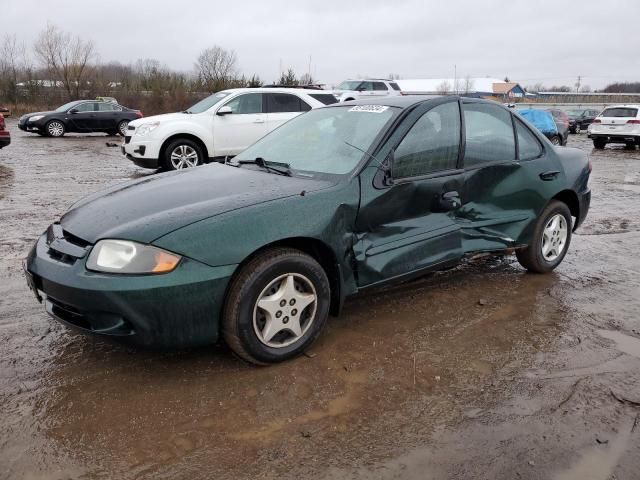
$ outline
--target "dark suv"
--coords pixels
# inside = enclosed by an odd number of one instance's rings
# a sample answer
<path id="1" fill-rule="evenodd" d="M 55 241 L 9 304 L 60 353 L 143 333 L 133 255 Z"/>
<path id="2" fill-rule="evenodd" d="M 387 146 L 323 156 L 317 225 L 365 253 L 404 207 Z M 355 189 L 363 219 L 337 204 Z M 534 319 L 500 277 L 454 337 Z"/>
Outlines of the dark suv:
<path id="1" fill-rule="evenodd" d="M 576 109 L 574 110 L 570 110 L 566 112 L 569 118 L 569 129 L 570 133 L 579 134 L 581 131 L 586 130 L 600 112 L 594 109 Z"/>

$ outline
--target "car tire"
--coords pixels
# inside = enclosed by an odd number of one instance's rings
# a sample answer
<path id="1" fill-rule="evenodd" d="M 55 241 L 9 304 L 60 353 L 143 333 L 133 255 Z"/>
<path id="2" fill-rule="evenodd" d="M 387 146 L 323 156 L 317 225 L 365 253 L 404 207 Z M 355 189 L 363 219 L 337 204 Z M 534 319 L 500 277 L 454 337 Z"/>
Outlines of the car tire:
<path id="1" fill-rule="evenodd" d="M 192 140 L 184 138 L 179 138 L 170 142 L 164 150 L 163 167 L 168 170 L 178 170 L 200 166 L 204 163 L 204 155 L 200 146 Z"/>
<path id="2" fill-rule="evenodd" d="M 593 139 L 593 144 L 595 149 L 604 149 L 606 145 L 607 142 L 605 140 L 601 139 Z"/>
<path id="3" fill-rule="evenodd" d="M 553 199 L 540 214 L 536 223 L 530 245 L 515 252 L 520 264 L 530 272 L 545 273 L 552 271 L 562 262 L 570 245 L 572 234 L 572 219 L 570 210 L 565 203 Z"/>
<path id="4" fill-rule="evenodd" d="M 560 146 L 562 142 L 560 137 L 556 135 L 553 135 L 550 140 L 552 144 L 556 146 Z"/>
<path id="5" fill-rule="evenodd" d="M 261 365 L 285 361 L 301 354 L 316 340 L 326 323 L 329 311 L 331 294 L 330 285 L 325 271 L 315 259 L 301 251 L 289 248 L 272 248 L 258 254 L 239 270 L 231 282 L 223 308 L 222 331 L 224 340 L 236 355 L 249 362 Z M 295 309 L 296 305 L 303 305 L 302 309 Z M 286 325 L 294 328 L 290 331 Z"/>
<path id="6" fill-rule="evenodd" d="M 117 133 L 124 137 L 126 134 L 127 129 L 129 121 L 127 120 L 122 120 L 124 121 L 120 121 L 117 126 Z"/>
<path id="7" fill-rule="evenodd" d="M 65 127 L 64 123 L 58 120 L 50 120 L 45 126 L 45 131 L 47 136 L 54 137 L 62 137 L 65 133 Z"/>
<path id="8" fill-rule="evenodd" d="M 581 133 L 581 125 L 578 123 L 575 124 L 574 132 L 572 133 L 579 134 Z"/>

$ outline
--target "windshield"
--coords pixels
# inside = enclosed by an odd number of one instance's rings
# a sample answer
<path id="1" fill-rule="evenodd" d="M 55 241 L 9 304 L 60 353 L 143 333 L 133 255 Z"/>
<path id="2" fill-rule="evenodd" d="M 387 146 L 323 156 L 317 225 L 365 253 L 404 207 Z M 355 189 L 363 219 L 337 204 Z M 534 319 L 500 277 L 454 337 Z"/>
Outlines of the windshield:
<path id="1" fill-rule="evenodd" d="M 234 161 L 253 160 L 260 157 L 269 162 L 280 162 L 288 164 L 292 169 L 329 174 L 345 174 L 354 169 L 364 154 L 360 149 L 367 151 L 376 137 L 396 114 L 398 109 L 378 105 L 370 106 L 320 108 L 304 114 L 288 122 L 265 137 L 234 158 Z"/>
<path id="2" fill-rule="evenodd" d="M 230 92 L 226 91 L 221 91 L 214 94 L 200 101 L 185 111 L 185 112 L 194 114 L 197 113 L 201 113 L 208 110 L 230 94 Z"/>
<path id="3" fill-rule="evenodd" d="M 567 110 L 567 115 L 572 118 L 578 117 L 582 115 L 583 111 L 584 110 L 569 110 L 568 112 Z"/>
<path id="4" fill-rule="evenodd" d="M 341 90 L 354 90 L 354 91 L 360 86 L 362 82 L 360 81 L 344 81 L 336 87 L 336 89 Z"/>
<path id="5" fill-rule="evenodd" d="M 54 111 L 59 112 L 65 112 L 72 108 L 76 105 L 80 103 L 80 101 L 73 101 L 59 107 Z"/>

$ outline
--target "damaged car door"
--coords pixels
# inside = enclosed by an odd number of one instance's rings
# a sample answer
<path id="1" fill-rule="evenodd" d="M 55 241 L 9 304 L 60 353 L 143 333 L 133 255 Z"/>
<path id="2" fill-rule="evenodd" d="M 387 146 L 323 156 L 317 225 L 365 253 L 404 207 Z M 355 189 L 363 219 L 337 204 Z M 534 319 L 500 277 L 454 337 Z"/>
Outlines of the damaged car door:
<path id="1" fill-rule="evenodd" d="M 460 194 L 465 176 L 460 168 L 461 156 L 461 120 L 459 102 L 454 99 L 444 98 L 439 104 L 421 105 L 407 115 L 378 152 L 378 158 L 386 158 L 387 169 L 381 168 L 369 178 L 366 170 L 361 177 L 362 188 L 361 204 L 356 223 L 356 242 L 354 249 L 357 267 L 359 287 L 365 287 L 394 278 L 398 278 L 433 267 L 457 262 L 462 256 L 461 232 L 454 213 L 461 207 Z"/>

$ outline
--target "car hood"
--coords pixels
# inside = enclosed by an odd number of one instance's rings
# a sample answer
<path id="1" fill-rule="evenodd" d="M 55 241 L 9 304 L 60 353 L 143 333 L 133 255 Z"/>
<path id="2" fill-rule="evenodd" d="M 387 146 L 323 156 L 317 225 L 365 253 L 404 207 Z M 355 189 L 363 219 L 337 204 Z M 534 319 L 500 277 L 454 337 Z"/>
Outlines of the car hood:
<path id="1" fill-rule="evenodd" d="M 105 238 L 117 238 L 149 243 L 170 232 L 201 220 L 245 207 L 286 197 L 330 187 L 333 183 L 328 181 L 284 176 L 244 167 L 237 168 L 217 163 L 182 171 L 166 173 L 119 185 L 84 198 L 72 206 L 60 221 L 64 230 L 90 243 Z"/>
<path id="2" fill-rule="evenodd" d="M 131 126 L 137 127 L 145 123 L 151 123 L 157 121 L 163 122 L 175 120 L 181 120 L 187 117 L 195 115 L 193 114 L 187 114 L 179 112 L 174 113 L 170 113 L 164 114 L 145 117 L 131 121 L 129 124 Z"/>

